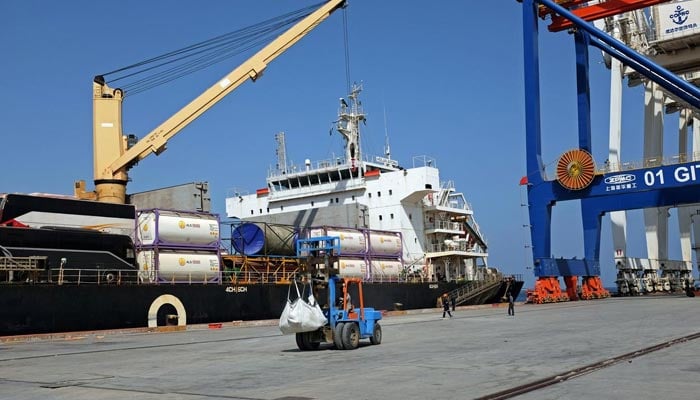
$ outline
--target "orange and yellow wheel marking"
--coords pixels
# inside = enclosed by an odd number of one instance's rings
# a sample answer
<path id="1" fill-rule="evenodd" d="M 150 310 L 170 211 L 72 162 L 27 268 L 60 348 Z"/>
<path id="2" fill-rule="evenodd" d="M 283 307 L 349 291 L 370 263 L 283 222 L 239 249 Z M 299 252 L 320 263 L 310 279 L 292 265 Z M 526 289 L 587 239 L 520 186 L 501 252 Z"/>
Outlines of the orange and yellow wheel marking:
<path id="1" fill-rule="evenodd" d="M 595 177 L 595 164 L 590 153 L 581 149 L 574 149 L 564 153 L 557 162 L 557 167 L 556 172 L 558 182 L 565 188 L 571 190 L 580 190 L 589 186 Z"/>

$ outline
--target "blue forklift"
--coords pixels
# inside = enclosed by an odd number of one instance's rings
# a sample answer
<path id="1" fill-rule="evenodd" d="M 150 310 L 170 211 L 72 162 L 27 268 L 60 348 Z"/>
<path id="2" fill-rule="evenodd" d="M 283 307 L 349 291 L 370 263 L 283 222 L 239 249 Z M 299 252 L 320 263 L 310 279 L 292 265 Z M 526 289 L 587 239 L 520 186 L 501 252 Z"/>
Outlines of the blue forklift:
<path id="1" fill-rule="evenodd" d="M 364 303 L 362 287 L 362 280 L 358 278 L 342 278 L 332 275 L 327 281 L 328 293 L 328 305 L 323 310 L 328 322 L 322 327 L 315 331 L 296 333 L 296 344 L 301 351 L 318 350 L 321 342 L 333 343 L 336 349 L 345 350 L 352 350 L 358 348 L 360 340 L 368 338 L 371 344 L 376 345 L 380 344 L 382 339 L 382 330 L 378 321 L 382 318 L 381 312 L 369 307 L 364 307 Z M 351 285 L 356 285 L 359 303 L 359 308 L 354 307 L 350 298 L 349 291 Z M 336 297 L 337 286 L 342 286 L 342 296 Z"/>

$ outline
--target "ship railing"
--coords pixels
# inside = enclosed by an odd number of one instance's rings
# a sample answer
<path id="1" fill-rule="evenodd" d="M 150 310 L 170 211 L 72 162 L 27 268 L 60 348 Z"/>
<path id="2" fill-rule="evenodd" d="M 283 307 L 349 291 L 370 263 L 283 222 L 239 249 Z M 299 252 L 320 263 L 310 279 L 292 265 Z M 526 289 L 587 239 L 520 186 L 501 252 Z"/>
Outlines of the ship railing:
<path id="1" fill-rule="evenodd" d="M 471 298 L 491 289 L 495 285 L 499 284 L 503 280 L 502 275 L 498 274 L 496 275 L 488 275 L 481 280 L 466 281 L 463 285 L 455 289 L 448 293 L 448 298 L 454 298 L 456 304 L 461 304 Z"/>
<path id="2" fill-rule="evenodd" d="M 445 230 L 454 231 L 458 231 L 463 232 L 462 226 L 459 222 L 455 222 L 447 220 L 435 220 L 434 222 L 426 224 L 426 228 L 429 229 Z"/>
<path id="3" fill-rule="evenodd" d="M 297 270 L 291 271 L 282 271 L 264 272 L 252 270 L 248 270 L 244 271 L 224 271 L 224 283 L 243 284 L 287 284 L 291 282 L 297 274 Z"/>
<path id="4" fill-rule="evenodd" d="M 167 274 L 159 273 L 157 280 L 154 273 L 150 273 L 146 277 L 138 270 L 126 270 L 66 269 L 51 269 L 49 275 L 49 282 L 55 282 L 59 284 L 120 285 L 132 284 L 137 285 L 174 285 L 231 283 L 246 284 L 285 284 L 290 282 L 296 274 L 296 270 L 258 271 L 250 268 L 234 271 L 224 271 L 216 273 L 206 274 L 197 273 L 193 274 Z"/>
<path id="5" fill-rule="evenodd" d="M 330 181 L 332 182 L 301 186 L 301 185 L 288 188 L 280 185 L 273 185 L 270 196 L 274 196 L 275 199 L 280 200 L 288 198 L 296 197 L 300 195 L 308 195 L 330 193 L 338 188 L 338 181 Z M 351 179 L 343 183 L 345 189 L 349 190 L 350 189 L 364 187 L 365 184 L 363 180 L 359 179 Z"/>
<path id="6" fill-rule="evenodd" d="M 392 283 L 405 282 L 409 280 L 405 277 L 395 274 L 383 274 L 379 273 L 377 274 L 373 274 L 367 279 L 364 280 L 368 282 L 379 283 Z"/>
<path id="7" fill-rule="evenodd" d="M 413 166 L 414 168 L 421 167 L 432 167 L 437 168 L 436 161 L 435 159 L 429 156 L 425 155 L 421 155 L 417 156 L 413 156 L 412 161 Z"/>
<path id="8" fill-rule="evenodd" d="M 332 167 L 338 167 L 345 166 L 347 163 L 345 157 L 336 157 L 313 161 L 309 161 L 308 168 L 306 164 L 299 166 L 293 163 L 282 170 L 280 168 L 271 166 L 268 169 L 267 178 L 275 178 L 287 175 L 292 175 L 303 172 L 310 171 L 325 170 Z"/>
<path id="9" fill-rule="evenodd" d="M 47 280 L 51 283 L 55 282 L 60 285 L 65 284 L 71 284 L 110 285 L 133 284 L 138 284 L 138 271 L 134 269 L 114 269 L 80 268 L 59 268 L 48 270 Z"/>
<path id="10" fill-rule="evenodd" d="M 139 283 L 164 284 L 174 284 L 172 285 L 181 284 L 217 284 L 221 282 L 222 272 L 215 272 L 203 274 L 199 272 L 195 273 L 187 273 L 189 274 L 177 273 L 168 274 L 162 273 L 158 273 L 158 280 L 149 279 L 148 281 L 141 276 L 139 278 Z"/>
<path id="11" fill-rule="evenodd" d="M 292 164 L 283 168 L 276 166 L 269 166 L 267 173 L 267 178 L 272 179 L 279 178 L 288 175 L 292 175 L 305 172 L 314 171 L 326 171 L 330 169 L 340 168 L 344 168 L 351 164 L 350 160 L 343 156 L 337 156 L 320 160 L 310 161 L 307 169 L 307 164 L 301 165 Z M 390 167 L 395 167 L 399 164 L 397 161 L 384 157 L 368 154 L 361 157 L 360 161 L 376 164 L 381 164 Z"/>
<path id="12" fill-rule="evenodd" d="M 465 198 L 463 193 L 459 192 L 456 192 L 455 184 L 453 180 L 449 180 L 440 182 L 440 191 L 438 205 L 443 204 L 451 208 L 470 211 L 473 210 L 472 206 Z"/>
<path id="13" fill-rule="evenodd" d="M 29 283 L 34 283 L 38 281 L 40 273 L 44 271 L 48 257 L 44 256 L 31 256 L 29 257 L 0 257 L 0 279 L 9 283 L 19 280 L 23 280 Z"/>
<path id="14" fill-rule="evenodd" d="M 186 274 L 182 273 L 174 274 L 158 273 L 157 277 L 155 271 L 141 271 L 134 269 L 114 269 L 72 268 L 59 268 L 48 270 L 47 279 L 47 283 L 56 283 L 60 285 L 139 285 L 174 284 L 217 284 L 222 281 L 222 272 L 214 272 L 205 274 L 199 273 L 192 273 Z"/>
<path id="15" fill-rule="evenodd" d="M 523 275 L 521 274 L 511 274 L 506 277 L 503 279 L 508 279 L 516 281 L 523 281 Z"/>
<path id="16" fill-rule="evenodd" d="M 429 252 L 433 253 L 446 252 L 453 252 L 457 251 L 462 252 L 476 252 L 480 253 L 485 252 L 478 244 L 471 244 L 465 241 L 459 240 L 461 241 L 452 241 L 452 243 L 447 243 L 429 244 Z"/>
<path id="17" fill-rule="evenodd" d="M 700 161 L 700 152 L 694 152 L 690 153 L 684 153 L 667 156 L 649 157 L 634 161 L 622 162 L 618 163 L 607 160 L 600 164 L 596 163 L 596 174 L 603 174 L 628 171 L 654 167 L 681 164 L 696 161 Z M 556 168 L 557 160 L 546 166 L 545 174 L 545 179 L 549 179 L 556 176 Z"/>
<path id="18" fill-rule="evenodd" d="M 447 220 L 436 220 L 433 222 L 429 222 L 425 224 L 426 229 L 444 230 L 448 231 L 461 232 L 465 232 L 461 222 L 455 222 Z M 481 232 L 478 224 L 471 217 L 465 222 L 473 232 L 477 235 L 479 240 L 486 243 L 486 239 Z"/>

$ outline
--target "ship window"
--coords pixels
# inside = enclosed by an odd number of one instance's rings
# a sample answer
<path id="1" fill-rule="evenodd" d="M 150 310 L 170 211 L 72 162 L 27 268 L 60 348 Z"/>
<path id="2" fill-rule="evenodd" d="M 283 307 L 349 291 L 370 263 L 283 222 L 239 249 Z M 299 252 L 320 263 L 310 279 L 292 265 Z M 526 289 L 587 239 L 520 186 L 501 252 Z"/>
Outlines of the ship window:
<path id="1" fill-rule="evenodd" d="M 425 187 L 427 189 L 432 189 L 432 185 L 430 184 L 426 184 Z"/>
<path id="2" fill-rule="evenodd" d="M 284 210 L 284 206 L 280 206 L 280 211 L 283 211 Z"/>
<path id="3" fill-rule="evenodd" d="M 371 198 L 372 196 L 372 194 L 370 193 L 368 193 L 368 197 Z"/>
<path id="4" fill-rule="evenodd" d="M 412 214 L 409 214 L 409 220 L 412 220 Z"/>
<path id="5" fill-rule="evenodd" d="M 311 203 L 312 208 L 313 207 L 315 203 L 313 200 Z"/>
<path id="6" fill-rule="evenodd" d="M 269 211 L 269 206 L 267 209 L 266 207 L 266 212 L 269 213 L 270 209 Z"/>
<path id="7" fill-rule="evenodd" d="M 377 197 L 381 197 L 381 193 L 379 190 L 377 193 Z"/>
<path id="8" fill-rule="evenodd" d="M 251 215 L 254 215 L 254 210 L 251 209 L 250 212 Z"/>
<path id="9" fill-rule="evenodd" d="M 352 199 L 353 202 L 355 200 L 355 196 L 353 194 Z"/>
<path id="10" fill-rule="evenodd" d="M 379 215 L 379 221 L 382 221 L 383 219 L 382 215 Z"/>
<path id="11" fill-rule="evenodd" d="M 335 198 L 336 205 L 338 202 L 339 204 L 339 198 Z"/>
<path id="12" fill-rule="evenodd" d="M 390 215 L 391 220 L 392 219 L 394 219 L 394 215 L 392 212 Z"/>
<path id="13" fill-rule="evenodd" d="M 262 209 L 259 209 L 259 213 L 262 214 Z"/>
<path id="14" fill-rule="evenodd" d="M 389 195 L 392 195 L 393 193 L 392 189 L 389 189 Z"/>

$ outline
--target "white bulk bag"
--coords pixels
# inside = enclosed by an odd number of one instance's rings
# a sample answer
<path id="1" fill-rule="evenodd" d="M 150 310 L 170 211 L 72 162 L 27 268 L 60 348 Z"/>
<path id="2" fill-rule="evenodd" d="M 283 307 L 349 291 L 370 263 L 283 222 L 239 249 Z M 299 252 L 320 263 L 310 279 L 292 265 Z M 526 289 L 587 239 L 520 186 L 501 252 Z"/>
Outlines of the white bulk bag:
<path id="1" fill-rule="evenodd" d="M 320 307 L 311 293 L 308 297 L 308 301 L 303 298 L 306 285 L 300 294 L 296 280 L 293 283 L 297 293 L 297 297 L 293 302 L 290 298 L 291 283 L 288 291 L 288 295 L 286 304 L 279 321 L 279 328 L 283 334 L 289 334 L 312 331 L 316 330 L 326 324 L 326 319 Z"/>

